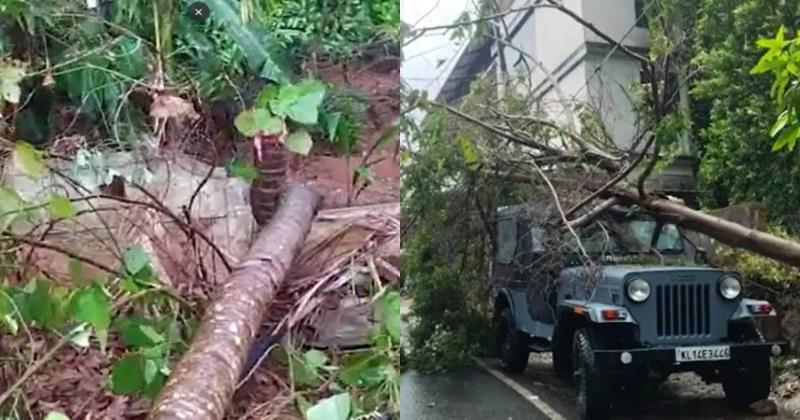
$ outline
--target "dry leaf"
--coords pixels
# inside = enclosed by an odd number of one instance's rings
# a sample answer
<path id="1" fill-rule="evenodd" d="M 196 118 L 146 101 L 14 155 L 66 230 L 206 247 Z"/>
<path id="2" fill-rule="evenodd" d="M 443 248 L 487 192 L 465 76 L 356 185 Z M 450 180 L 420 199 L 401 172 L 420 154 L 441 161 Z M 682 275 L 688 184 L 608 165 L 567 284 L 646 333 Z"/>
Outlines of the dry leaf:
<path id="1" fill-rule="evenodd" d="M 196 113 L 192 104 L 188 101 L 177 96 L 163 94 L 155 97 L 150 110 L 150 116 L 159 119 L 166 119 L 173 118 L 177 120 L 190 119 L 197 118 L 198 114 Z"/>

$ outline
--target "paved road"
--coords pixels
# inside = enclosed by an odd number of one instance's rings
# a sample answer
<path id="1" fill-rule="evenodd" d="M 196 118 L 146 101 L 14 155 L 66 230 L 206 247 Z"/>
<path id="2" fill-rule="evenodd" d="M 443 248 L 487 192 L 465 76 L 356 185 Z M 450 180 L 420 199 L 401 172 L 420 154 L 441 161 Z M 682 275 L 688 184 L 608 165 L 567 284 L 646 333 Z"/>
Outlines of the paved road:
<path id="1" fill-rule="evenodd" d="M 441 375 L 422 375 L 412 372 L 405 373 L 401 379 L 401 419 L 406 420 L 474 420 L 493 419 L 508 420 L 553 418 L 546 415 L 512 388 L 497 379 L 482 368 L 474 367 Z M 660 385 L 652 384 L 635 400 L 626 400 L 624 396 L 619 396 L 613 419 L 627 420 L 724 419 L 749 420 L 789 420 L 791 416 L 784 414 L 767 417 L 756 417 L 747 410 L 734 409 L 726 402 L 720 384 L 708 385 L 692 374 L 671 375 L 666 382 Z M 509 379 L 544 403 L 562 418 L 568 420 L 577 420 L 574 390 L 569 384 L 555 376 L 548 354 L 533 354 L 527 371 L 520 375 L 503 374 Z M 483 362 L 491 369 L 499 369 L 499 361 L 488 359 Z"/>
<path id="2" fill-rule="evenodd" d="M 480 367 L 471 367 L 441 375 L 422 375 L 415 372 L 405 372 L 401 378 L 401 420 L 487 420 L 491 419 L 508 420 L 545 420 L 549 418 L 522 397 Z"/>

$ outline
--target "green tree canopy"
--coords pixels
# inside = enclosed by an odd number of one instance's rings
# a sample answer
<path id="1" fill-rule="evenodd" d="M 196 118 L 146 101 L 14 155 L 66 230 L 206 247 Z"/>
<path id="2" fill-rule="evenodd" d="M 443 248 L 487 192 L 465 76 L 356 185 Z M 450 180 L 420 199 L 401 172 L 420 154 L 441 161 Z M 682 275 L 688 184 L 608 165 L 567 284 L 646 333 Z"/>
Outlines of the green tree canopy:
<path id="1" fill-rule="evenodd" d="M 780 225 L 795 231 L 800 230 L 800 190 L 791 186 L 800 185 L 800 162 L 797 151 L 778 153 L 772 151 L 774 139 L 769 135 L 778 113 L 775 102 L 769 95 L 773 79 L 766 75 L 754 76 L 749 73 L 765 51 L 755 43 L 760 38 L 772 38 L 779 27 L 800 28 L 800 3 L 789 0 L 705 0 L 700 7 L 693 53 L 693 63 L 697 65 L 697 72 L 693 78 L 693 123 L 701 152 L 701 161 L 699 171 L 701 197 L 704 206 L 717 207 L 745 201 L 759 201 L 768 206 L 770 222 Z"/>

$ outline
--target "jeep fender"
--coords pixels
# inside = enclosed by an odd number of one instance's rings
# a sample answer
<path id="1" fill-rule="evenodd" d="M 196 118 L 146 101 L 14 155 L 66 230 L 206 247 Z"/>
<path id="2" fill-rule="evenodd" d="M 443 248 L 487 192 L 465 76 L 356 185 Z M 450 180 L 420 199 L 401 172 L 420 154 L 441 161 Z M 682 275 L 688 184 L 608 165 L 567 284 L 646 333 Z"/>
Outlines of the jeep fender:
<path id="1" fill-rule="evenodd" d="M 508 288 L 501 288 L 496 292 L 494 302 L 494 317 L 499 316 L 503 308 L 510 308 L 513 316 L 516 328 L 532 337 L 544 338 L 549 340 L 552 334 L 553 324 L 537 321 L 531 318 L 525 291 Z"/>
<path id="2" fill-rule="evenodd" d="M 623 323 L 636 324 L 636 322 L 628 310 L 624 307 L 580 300 L 566 300 L 559 304 L 558 310 L 559 320 L 563 316 L 569 316 L 579 319 L 584 319 L 586 322 L 598 324 L 617 323 Z M 617 314 L 613 318 L 608 315 Z"/>
<path id="3" fill-rule="evenodd" d="M 580 328 L 586 328 L 592 333 L 597 347 L 602 349 L 623 348 L 633 345 L 638 335 L 638 324 L 626 308 L 619 306 L 579 300 L 565 300 L 558 307 L 558 320 L 553 337 L 553 347 L 566 351 L 571 348 L 571 342 L 574 331 Z M 609 319 L 611 315 L 615 315 L 615 319 Z"/>
<path id="4" fill-rule="evenodd" d="M 771 305 L 769 301 L 763 300 L 759 300 L 743 298 L 740 302 L 739 305 L 734 313 L 731 317 L 731 320 L 736 320 L 741 319 L 750 318 L 754 316 L 776 316 L 777 314 L 774 308 L 772 310 L 769 314 L 765 314 L 755 315 L 751 313 L 749 307 L 754 306 L 758 307 L 762 305 Z"/>
<path id="5" fill-rule="evenodd" d="M 729 337 L 736 338 L 741 338 L 756 334 L 766 341 L 781 341 L 785 340 L 780 319 L 777 315 L 776 311 L 768 301 L 743 298 L 740 302 L 738 307 L 731 317 L 728 324 L 728 331 Z M 760 313 L 753 313 L 752 308 L 760 308 L 766 305 L 772 309 L 768 312 Z"/>
<path id="6" fill-rule="evenodd" d="M 508 290 L 506 289 L 501 289 L 495 294 L 494 301 L 494 316 L 495 318 L 499 316 L 504 308 L 511 308 L 512 314 L 516 312 L 513 301 Z"/>

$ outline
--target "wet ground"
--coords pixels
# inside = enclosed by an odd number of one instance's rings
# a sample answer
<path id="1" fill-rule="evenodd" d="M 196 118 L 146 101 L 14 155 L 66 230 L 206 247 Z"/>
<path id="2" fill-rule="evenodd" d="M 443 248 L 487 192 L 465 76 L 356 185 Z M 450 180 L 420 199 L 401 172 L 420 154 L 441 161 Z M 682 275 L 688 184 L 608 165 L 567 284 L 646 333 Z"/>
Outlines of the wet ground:
<path id="1" fill-rule="evenodd" d="M 414 372 L 406 372 L 401 379 L 401 419 L 440 420 L 446 419 L 463 420 L 494 419 L 543 419 L 552 418 L 545 415 L 518 393 L 480 367 L 473 367 L 441 375 L 421 375 Z M 720 385 L 716 384 L 708 385 L 692 374 L 671 375 L 663 384 L 651 384 L 635 399 L 618 396 L 613 419 L 637 420 L 710 419 L 747 419 L 786 420 L 795 418 L 783 412 L 773 416 L 756 416 L 747 409 L 737 409 L 727 403 Z M 564 419 L 572 420 L 578 418 L 574 408 L 575 396 L 573 388 L 554 374 L 549 354 L 532 354 L 527 371 L 520 375 L 503 374 L 546 403 Z M 499 361 L 487 358 L 484 362 L 489 368 L 500 370 Z"/>
<path id="2" fill-rule="evenodd" d="M 492 419 L 515 420 L 536 420 L 548 418 L 520 395 L 514 392 L 503 383 L 479 367 L 472 367 L 441 375 L 422 375 L 415 372 L 404 373 L 401 378 L 401 419 L 406 420 L 477 420 Z"/>

